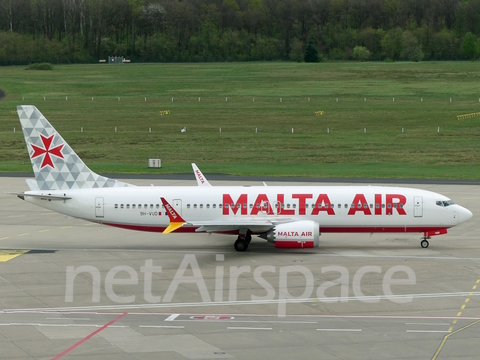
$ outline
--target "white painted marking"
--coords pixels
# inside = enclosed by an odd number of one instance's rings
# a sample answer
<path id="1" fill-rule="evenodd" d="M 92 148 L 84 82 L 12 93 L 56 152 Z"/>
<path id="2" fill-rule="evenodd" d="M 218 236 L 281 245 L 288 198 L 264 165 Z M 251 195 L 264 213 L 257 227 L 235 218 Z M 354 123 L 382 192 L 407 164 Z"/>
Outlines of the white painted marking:
<path id="1" fill-rule="evenodd" d="M 154 326 L 144 325 L 140 325 L 139 328 L 165 328 L 178 329 L 182 329 L 185 327 L 183 326 Z"/>
<path id="2" fill-rule="evenodd" d="M 148 304 L 126 305 L 84 306 L 80 307 L 65 307 L 51 308 L 52 311 L 79 311 L 84 310 L 88 311 L 99 310 L 140 309 L 163 308 L 177 308 L 194 307 L 217 306 L 250 305 L 262 305 L 284 303 L 312 303 L 323 302 L 327 303 L 334 302 L 339 302 L 334 298 L 312 298 L 259 300 L 254 301 L 250 300 L 227 301 L 211 302 L 175 303 Z M 474 292 L 471 296 L 469 292 L 454 292 L 450 293 L 428 293 L 418 294 L 418 293 L 398 295 L 376 295 L 375 297 L 380 300 L 405 299 L 403 298 L 414 299 L 448 298 L 453 297 L 480 296 L 480 292 Z M 343 298 L 346 301 L 362 301 L 371 299 L 371 296 L 352 296 Z M 45 308 L 32 308 L 30 309 L 17 309 L 3 310 L 3 312 L 26 311 L 45 311 Z"/>
<path id="3" fill-rule="evenodd" d="M 173 321 L 181 314 L 173 314 L 171 315 L 164 320 L 165 321 Z"/>
<path id="4" fill-rule="evenodd" d="M 443 330 L 406 330 L 407 333 L 449 333 L 451 332 L 447 330 L 441 331 Z"/>
<path id="5" fill-rule="evenodd" d="M 324 331 L 341 332 L 360 332 L 363 330 L 361 329 L 315 329 L 318 331 Z"/>
<path id="6" fill-rule="evenodd" d="M 233 323 L 270 323 L 289 324 L 318 324 L 318 322 L 316 321 L 282 321 L 262 320 L 210 320 L 207 322 L 213 322 L 224 323 L 228 322 Z M 200 320 L 196 320 L 187 319 L 183 320 L 176 320 L 176 322 L 197 322 Z M 258 315 L 261 316 L 263 315 Z"/>
<path id="7" fill-rule="evenodd" d="M 272 328 L 262 328 L 246 327 L 227 327 L 228 330 L 272 330 Z"/>
<path id="8" fill-rule="evenodd" d="M 45 318 L 48 320 L 74 320 L 87 321 L 91 319 L 89 318 L 70 318 L 67 317 L 63 318 Z"/>
<path id="9" fill-rule="evenodd" d="M 404 323 L 407 325 L 423 325 L 440 326 L 448 326 L 451 324 L 445 323 Z"/>

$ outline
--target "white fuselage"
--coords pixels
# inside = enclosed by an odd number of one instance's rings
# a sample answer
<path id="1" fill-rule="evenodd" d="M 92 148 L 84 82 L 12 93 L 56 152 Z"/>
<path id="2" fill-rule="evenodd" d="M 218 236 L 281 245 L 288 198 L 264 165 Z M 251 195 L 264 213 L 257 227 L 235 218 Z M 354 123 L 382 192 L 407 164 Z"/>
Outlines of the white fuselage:
<path id="1" fill-rule="evenodd" d="M 256 221 L 262 219 L 288 219 L 292 221 L 311 220 L 319 224 L 320 232 L 426 232 L 447 229 L 469 219 L 472 215 L 467 209 L 455 204 L 444 205 L 449 199 L 443 195 L 428 191 L 408 188 L 372 186 L 222 186 L 208 187 L 148 187 L 102 188 L 67 190 L 29 191 L 25 193 L 65 196 L 71 198 L 67 200 L 42 200 L 38 198 L 25 196 L 25 201 L 74 217 L 129 229 L 149 231 L 163 231 L 170 223 L 160 198 L 165 198 L 188 223 L 210 221 L 218 224 L 227 223 L 235 220 Z M 177 231 L 191 232 L 199 226 L 185 226 Z"/>

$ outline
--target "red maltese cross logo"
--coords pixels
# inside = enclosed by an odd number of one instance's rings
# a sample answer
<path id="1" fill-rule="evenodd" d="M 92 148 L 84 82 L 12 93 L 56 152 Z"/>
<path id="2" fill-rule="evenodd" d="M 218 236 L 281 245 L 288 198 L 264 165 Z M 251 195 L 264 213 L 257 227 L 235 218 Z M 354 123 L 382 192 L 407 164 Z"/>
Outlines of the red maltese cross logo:
<path id="1" fill-rule="evenodd" d="M 50 148 L 54 137 L 54 133 L 48 138 L 41 134 L 40 135 L 44 148 L 39 147 L 33 144 L 30 144 L 34 152 L 31 156 L 32 160 L 33 159 L 39 156 L 44 155 L 44 157 L 42 162 L 41 169 L 48 165 L 52 168 L 55 168 L 52 160 L 51 155 L 64 159 L 64 157 L 61 151 L 64 146 L 64 144 L 59 145 L 53 148 Z"/>

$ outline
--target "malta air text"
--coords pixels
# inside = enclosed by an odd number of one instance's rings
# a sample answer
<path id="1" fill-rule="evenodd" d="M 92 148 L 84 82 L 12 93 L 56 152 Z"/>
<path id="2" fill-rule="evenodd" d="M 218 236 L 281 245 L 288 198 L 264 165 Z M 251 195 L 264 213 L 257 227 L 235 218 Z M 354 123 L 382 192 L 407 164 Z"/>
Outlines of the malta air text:
<path id="1" fill-rule="evenodd" d="M 337 210 L 345 206 L 342 204 L 332 202 L 327 194 L 292 194 L 290 199 L 285 200 L 285 194 L 277 194 L 275 201 L 271 201 L 266 194 L 258 194 L 254 202 L 249 202 L 248 194 L 241 194 L 235 201 L 230 194 L 223 194 L 223 215 L 229 215 L 233 213 L 235 215 L 283 215 L 287 216 L 298 215 L 310 215 L 314 216 L 323 213 L 330 215 L 335 215 L 335 204 L 337 204 Z M 364 194 L 356 194 L 348 205 L 348 215 L 355 215 L 360 212 L 367 216 L 384 215 L 406 215 L 405 209 L 406 197 L 400 194 L 375 194 L 369 202 Z"/>

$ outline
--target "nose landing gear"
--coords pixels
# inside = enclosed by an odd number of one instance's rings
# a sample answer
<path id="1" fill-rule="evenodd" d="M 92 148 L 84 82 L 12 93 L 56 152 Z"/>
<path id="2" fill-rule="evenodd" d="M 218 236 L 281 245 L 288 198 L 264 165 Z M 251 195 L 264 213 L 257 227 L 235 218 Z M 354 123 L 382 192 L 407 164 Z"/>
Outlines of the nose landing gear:
<path id="1" fill-rule="evenodd" d="M 422 239 L 422 240 L 420 244 L 422 248 L 427 248 L 429 247 L 429 243 L 428 239 L 430 239 L 430 237 L 424 236 Z"/>

